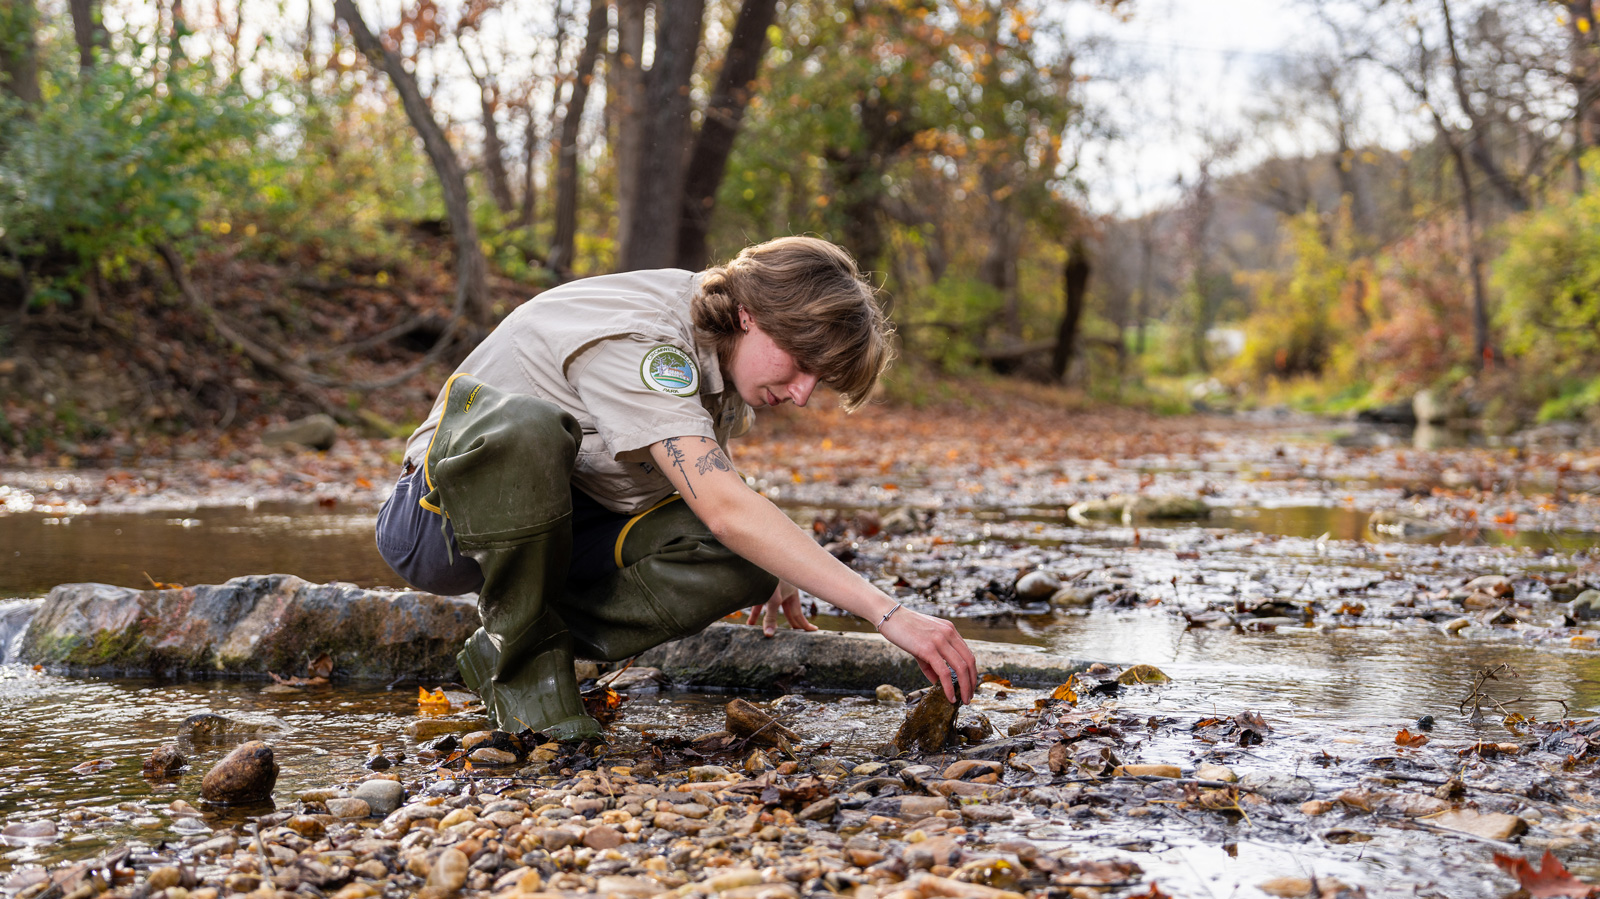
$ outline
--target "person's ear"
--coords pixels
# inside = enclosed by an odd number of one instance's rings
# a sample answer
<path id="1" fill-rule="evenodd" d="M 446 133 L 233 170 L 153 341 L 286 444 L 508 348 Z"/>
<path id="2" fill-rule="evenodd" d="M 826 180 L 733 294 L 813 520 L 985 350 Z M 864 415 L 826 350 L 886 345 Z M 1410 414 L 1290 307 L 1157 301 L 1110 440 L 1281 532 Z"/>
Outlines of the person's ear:
<path id="1" fill-rule="evenodd" d="M 742 331 L 748 332 L 751 322 L 750 316 L 746 309 L 741 304 L 738 308 L 739 323 Z"/>

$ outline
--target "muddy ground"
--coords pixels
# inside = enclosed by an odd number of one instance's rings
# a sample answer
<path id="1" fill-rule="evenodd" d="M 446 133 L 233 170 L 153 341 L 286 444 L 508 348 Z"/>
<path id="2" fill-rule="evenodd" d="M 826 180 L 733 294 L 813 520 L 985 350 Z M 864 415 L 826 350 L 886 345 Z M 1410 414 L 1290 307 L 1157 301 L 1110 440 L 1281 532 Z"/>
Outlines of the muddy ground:
<path id="1" fill-rule="evenodd" d="M 1021 390 L 965 406 L 783 411 L 734 448 L 739 470 L 841 557 L 916 608 L 960 618 L 968 635 L 1041 643 L 1104 665 L 1051 692 L 989 684 L 961 717 L 966 742 L 899 752 L 886 747 L 908 707 L 894 697 L 751 697 L 801 737 L 775 748 L 745 740 L 693 741 L 724 726 L 713 705 L 672 733 L 652 725 L 639 696 L 621 706 L 608 747 L 544 747 L 532 736 L 492 738 L 503 755 L 468 767 L 461 747 L 413 736 L 383 773 L 403 785 L 405 805 L 384 817 L 340 818 L 338 801 L 374 775 L 360 751 L 262 816 L 220 816 L 189 792 L 10 815 L 8 840 L 57 846 L 146 818 L 153 835 L 108 845 L 89 860 L 45 848 L 15 862 L 5 890 L 20 895 L 220 896 L 425 894 L 999 896 L 1317 895 L 1432 896 L 1583 895 L 1600 879 L 1600 799 L 1593 788 L 1600 751 L 1596 544 L 1600 539 L 1600 451 L 1531 445 L 1425 450 L 1345 425 L 1276 418 L 1155 419 L 1128 412 L 1064 408 L 1060 395 Z M 270 449 L 239 438 L 174 446 L 175 463 L 134 470 L 23 471 L 0 474 L 0 501 L 9 514 L 60 516 L 300 499 L 324 507 L 375 503 L 394 473 L 398 444 L 346 439 L 328 453 Z M 1151 516 L 1164 497 L 1204 501 L 1177 520 Z M 866 714 L 876 724 L 837 740 L 841 722 Z M 470 711 L 445 714 L 465 730 L 476 720 Z M 222 756 L 197 753 L 195 770 Z"/>

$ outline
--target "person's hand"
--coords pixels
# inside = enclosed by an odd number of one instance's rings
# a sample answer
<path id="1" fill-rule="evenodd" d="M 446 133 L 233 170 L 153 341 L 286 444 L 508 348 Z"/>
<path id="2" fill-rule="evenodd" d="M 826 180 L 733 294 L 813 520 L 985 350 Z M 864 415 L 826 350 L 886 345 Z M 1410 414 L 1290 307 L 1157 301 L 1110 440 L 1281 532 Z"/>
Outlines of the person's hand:
<path id="1" fill-rule="evenodd" d="M 752 625 L 761 623 L 766 637 L 775 636 L 777 618 L 780 613 L 785 616 L 792 630 L 813 631 L 820 629 L 805 617 L 797 588 L 785 581 L 780 580 L 770 599 L 766 603 L 752 607 L 746 623 Z"/>
<path id="2" fill-rule="evenodd" d="M 941 686 L 946 697 L 953 703 L 970 701 L 977 682 L 976 662 L 973 653 L 950 621 L 926 615 L 901 606 L 880 628 L 880 633 L 893 644 L 912 655 L 929 681 Z"/>

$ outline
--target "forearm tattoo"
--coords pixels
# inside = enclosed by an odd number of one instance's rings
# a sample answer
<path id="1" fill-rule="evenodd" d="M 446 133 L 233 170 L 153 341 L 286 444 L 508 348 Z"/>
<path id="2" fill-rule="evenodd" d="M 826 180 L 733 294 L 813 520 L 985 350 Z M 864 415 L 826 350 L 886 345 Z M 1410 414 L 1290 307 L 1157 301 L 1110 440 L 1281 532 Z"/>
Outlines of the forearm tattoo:
<path id="1" fill-rule="evenodd" d="M 698 473 L 703 475 L 712 470 L 731 471 L 732 467 L 730 462 L 719 446 L 714 444 L 708 451 L 697 460 L 696 466 Z"/>
<path id="2" fill-rule="evenodd" d="M 698 497 L 689 480 L 689 476 L 684 464 L 686 458 L 678 443 L 680 438 L 673 437 L 663 440 L 662 445 L 673 466 L 679 470 L 683 478 L 685 485 L 689 487 L 692 496 Z"/>

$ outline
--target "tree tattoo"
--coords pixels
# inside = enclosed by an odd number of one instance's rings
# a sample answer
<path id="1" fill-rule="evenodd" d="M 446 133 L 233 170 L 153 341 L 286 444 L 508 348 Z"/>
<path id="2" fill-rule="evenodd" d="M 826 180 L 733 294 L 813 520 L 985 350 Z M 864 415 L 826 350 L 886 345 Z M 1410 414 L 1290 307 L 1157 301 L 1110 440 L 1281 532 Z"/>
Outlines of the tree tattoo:
<path id="1" fill-rule="evenodd" d="M 678 445 L 679 438 L 673 437 L 662 440 L 662 445 L 669 457 L 673 466 L 679 470 L 683 478 L 685 485 L 689 487 L 692 496 L 698 497 L 689 480 L 688 474 L 684 465 L 685 455 Z"/>
<path id="2" fill-rule="evenodd" d="M 697 460 L 696 467 L 699 474 L 703 475 L 712 470 L 731 471 L 732 467 L 730 462 L 719 446 L 713 445 L 710 450 Z"/>

